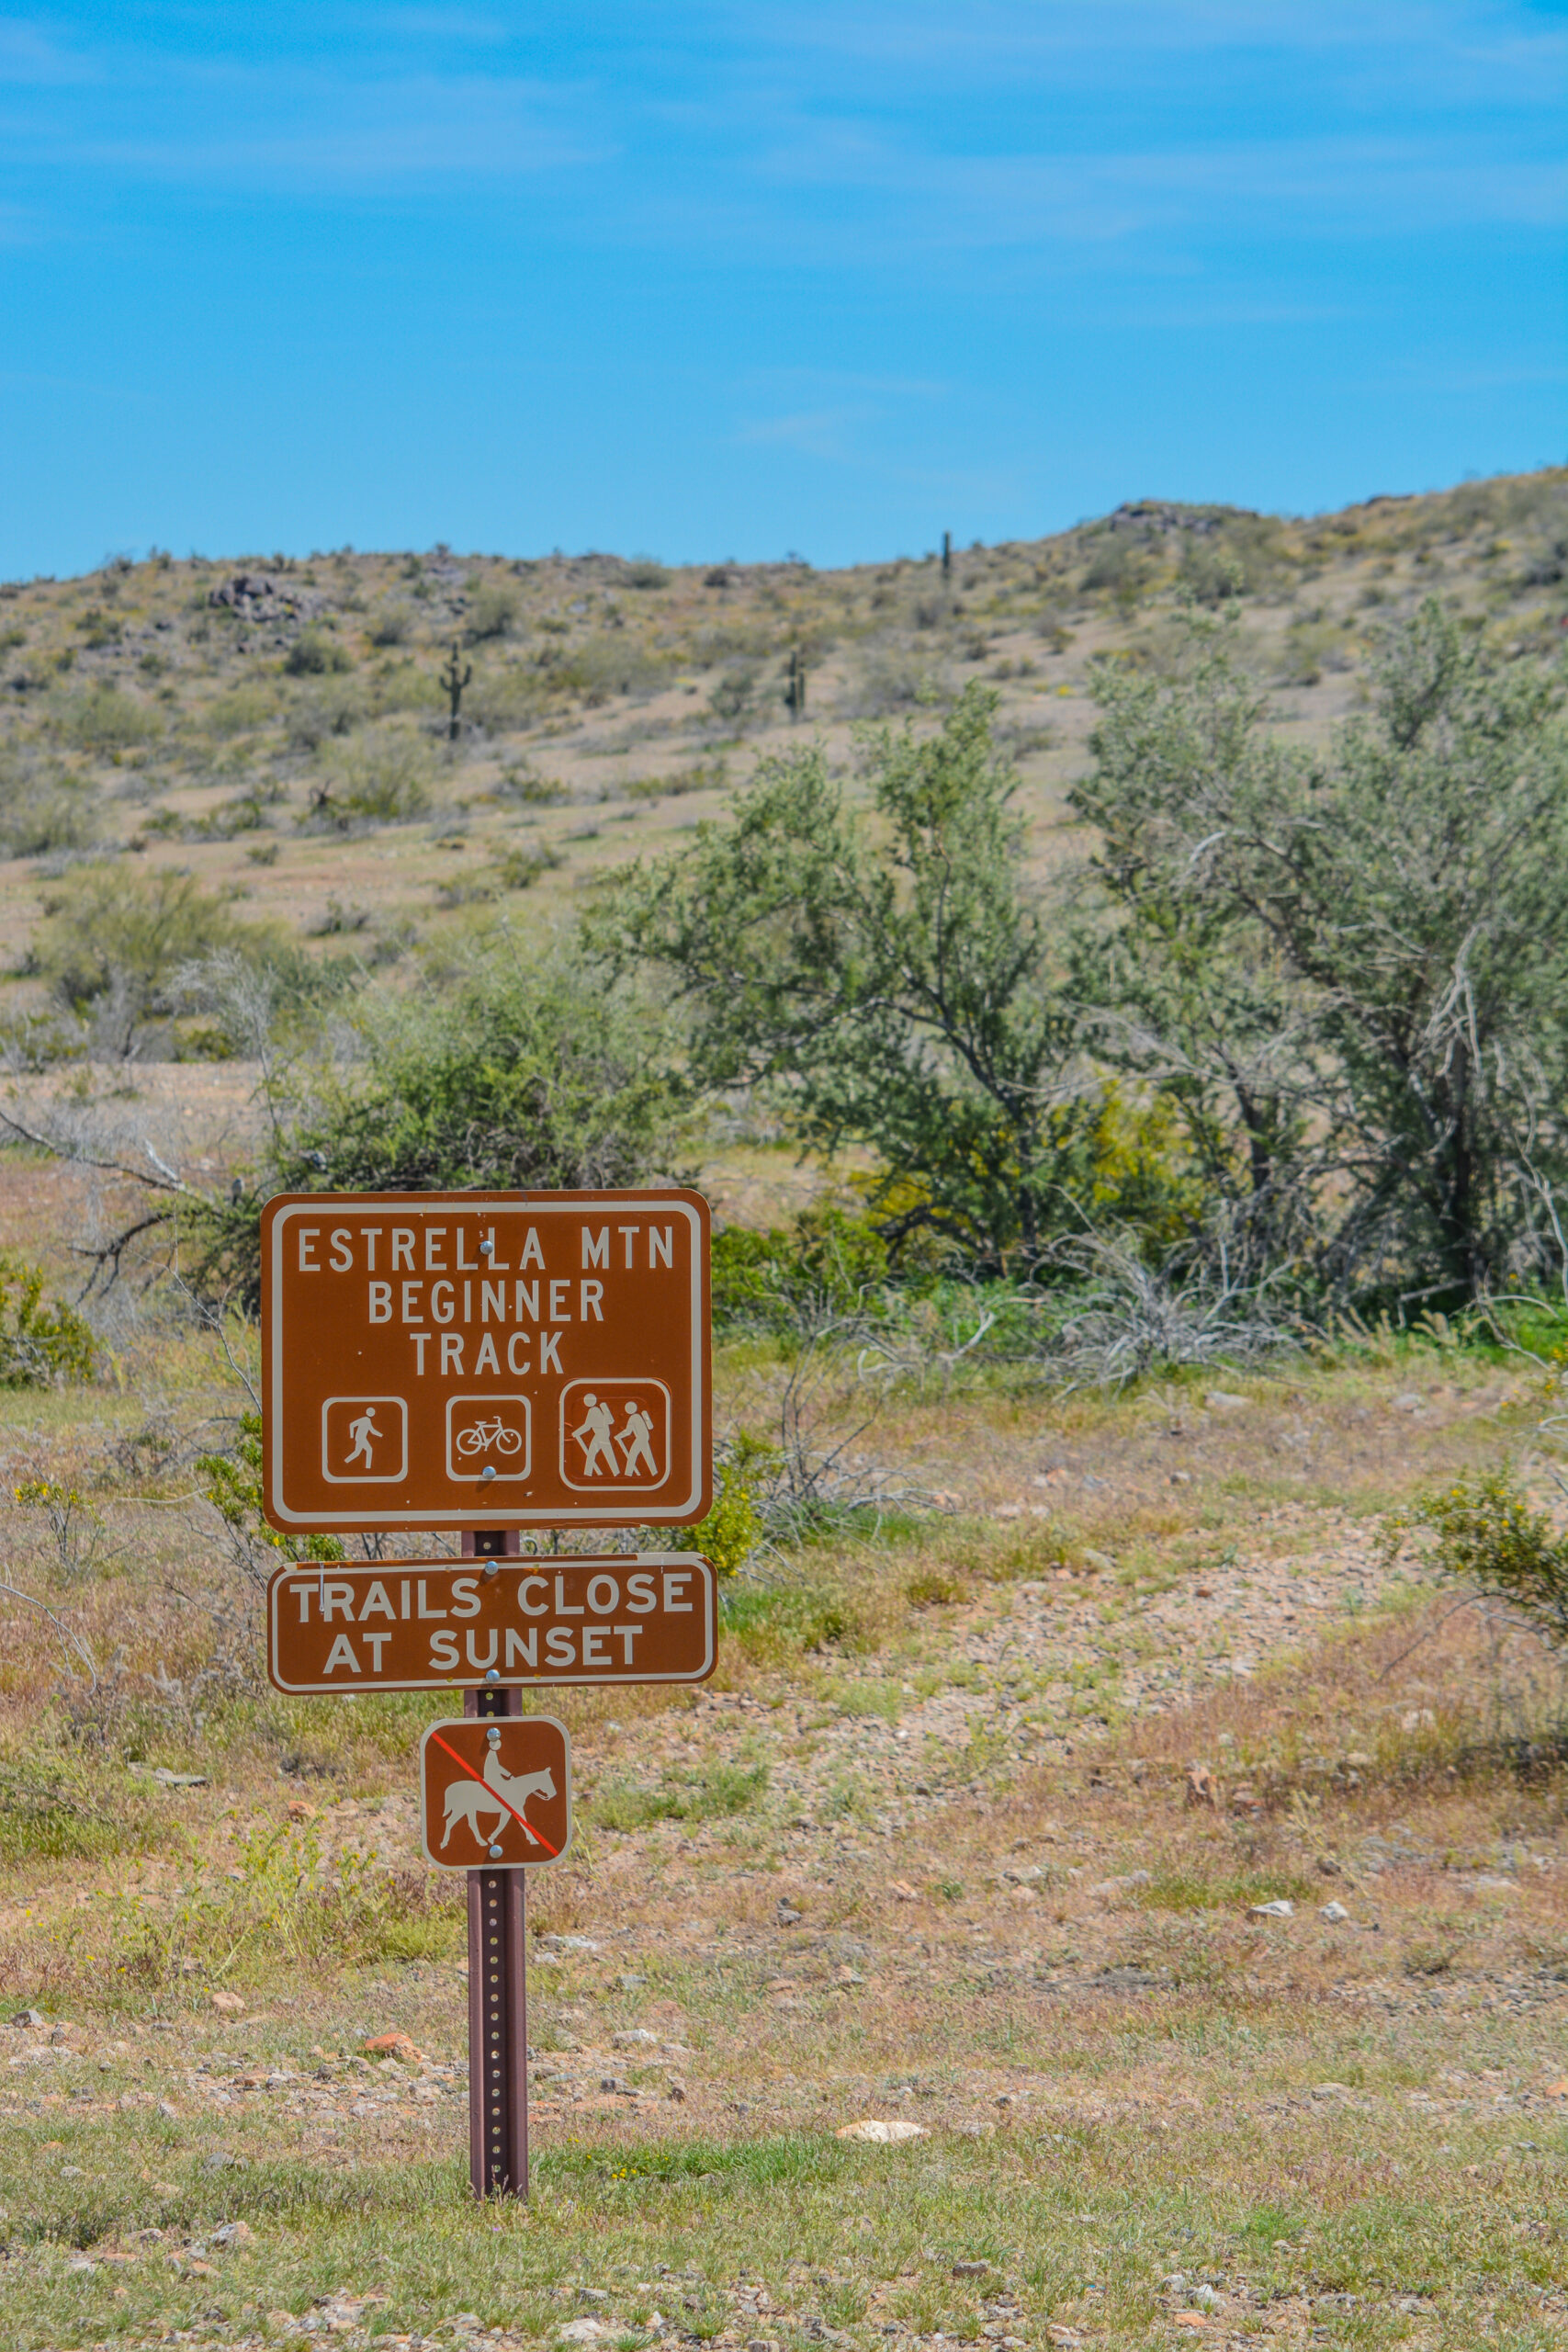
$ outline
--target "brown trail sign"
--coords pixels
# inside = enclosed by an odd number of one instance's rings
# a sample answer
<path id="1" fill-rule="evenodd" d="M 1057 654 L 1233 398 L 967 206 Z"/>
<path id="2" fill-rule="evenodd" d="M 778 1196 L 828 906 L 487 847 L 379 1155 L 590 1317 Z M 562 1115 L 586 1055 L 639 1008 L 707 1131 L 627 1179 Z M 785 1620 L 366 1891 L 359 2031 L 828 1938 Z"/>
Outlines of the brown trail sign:
<path id="1" fill-rule="evenodd" d="M 712 1508 L 708 1206 L 695 1193 L 286 1194 L 262 1211 L 264 1513 L 283 1532 L 461 1530 L 465 1560 L 326 1563 L 279 1568 L 268 1584 L 268 1672 L 280 1690 L 321 1693 L 465 1686 L 465 1718 L 431 1725 L 420 1749 L 423 1849 L 435 1866 L 468 1874 L 470 2177 L 476 2195 L 528 2193 L 525 1872 L 563 1855 L 570 1839 L 570 1760 L 566 1731 L 551 1718 L 521 1716 L 521 1685 L 704 1679 L 716 1663 L 716 1591 L 711 1566 L 691 1553 L 520 1557 L 521 1527 L 693 1526 Z"/>
<path id="2" fill-rule="evenodd" d="M 695 1193 L 649 1192 L 278 1195 L 262 1212 L 265 1513 L 282 1532 L 433 1530 L 475 1526 L 694 1525 L 712 1501 L 707 1204 Z"/>
<path id="3" fill-rule="evenodd" d="M 489 1861 L 507 1870 L 547 1864 L 560 1859 L 571 1838 L 570 1745 L 565 1727 L 549 1716 L 520 1716 L 497 1721 L 476 1718 L 437 1722 L 427 1728 L 421 1741 L 422 1839 L 427 1858 L 440 1869 L 469 1871 Z"/>
<path id="4" fill-rule="evenodd" d="M 463 1688 L 481 1684 L 578 1685 L 701 1681 L 712 1673 L 716 1658 L 716 1583 L 710 1564 L 693 1553 L 642 1554 L 315 1564 L 279 1568 L 268 1581 L 268 1675 L 276 1689 L 291 1695 Z"/>

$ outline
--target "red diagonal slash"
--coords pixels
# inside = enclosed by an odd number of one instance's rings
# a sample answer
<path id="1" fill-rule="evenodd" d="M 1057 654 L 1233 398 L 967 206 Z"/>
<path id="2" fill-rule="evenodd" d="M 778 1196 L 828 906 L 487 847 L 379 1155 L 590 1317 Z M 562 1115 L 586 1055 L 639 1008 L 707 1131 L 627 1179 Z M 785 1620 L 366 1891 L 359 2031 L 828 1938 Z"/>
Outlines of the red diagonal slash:
<path id="1" fill-rule="evenodd" d="M 558 1858 L 558 1852 L 535 1826 L 526 1822 L 523 1814 L 514 1807 L 444 1740 L 439 1733 L 433 1731 L 431 1736 L 457 1765 L 459 1769 L 481 1785 L 494 1801 L 518 1820 L 527 1835 L 542 1845 L 553 1860 Z"/>

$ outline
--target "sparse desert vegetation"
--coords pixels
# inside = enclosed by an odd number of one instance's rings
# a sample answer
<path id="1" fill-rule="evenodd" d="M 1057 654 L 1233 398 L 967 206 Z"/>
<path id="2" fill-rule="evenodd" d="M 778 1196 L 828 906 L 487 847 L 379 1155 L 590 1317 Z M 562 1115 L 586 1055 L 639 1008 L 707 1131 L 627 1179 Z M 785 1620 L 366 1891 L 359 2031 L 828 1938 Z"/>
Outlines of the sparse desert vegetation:
<path id="1" fill-rule="evenodd" d="M 1568 611 L 1568 473 L 1546 472 L 1301 522 L 1143 503 L 1055 539 L 816 576 L 805 568 L 371 555 L 144 564 L 0 591 L 0 875 L 13 969 L 0 994 L 0 1428 L 7 1555 L 0 1577 L 0 2224 L 8 2340 L 24 2348 L 105 2342 L 840 2345 L 1555 2345 L 1568 2326 L 1561 2189 L 1568 2137 L 1561 1408 L 1564 759 L 1557 653 Z M 702 1540 L 725 1574 L 720 1668 L 704 1690 L 554 1692 L 580 1762 L 578 1849 L 531 1889 L 536 2195 L 526 2211 L 467 2200 L 461 1911 L 419 1855 L 412 1756 L 440 1699 L 285 1702 L 265 1685 L 256 1602 L 279 1546 L 256 1510 L 256 1212 L 276 1187 L 590 1184 L 694 1179 L 715 1201 L 720 1498 Z"/>

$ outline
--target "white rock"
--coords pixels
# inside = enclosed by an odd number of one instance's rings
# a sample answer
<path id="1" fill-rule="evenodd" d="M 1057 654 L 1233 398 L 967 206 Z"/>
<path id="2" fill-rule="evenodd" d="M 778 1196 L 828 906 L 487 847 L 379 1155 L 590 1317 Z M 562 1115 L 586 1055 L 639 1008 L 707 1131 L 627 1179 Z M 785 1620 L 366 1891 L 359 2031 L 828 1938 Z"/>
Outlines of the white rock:
<path id="1" fill-rule="evenodd" d="M 1249 1917 L 1288 1919 L 1294 1917 L 1293 1903 L 1287 1898 L 1278 1898 L 1250 1906 Z"/>
<path id="2" fill-rule="evenodd" d="M 610 2332 L 602 2322 L 592 2318 L 584 2317 L 565 2324 L 558 2332 L 558 2340 L 566 2344 L 584 2345 L 595 2343 Z"/>
<path id="3" fill-rule="evenodd" d="M 1337 1901 L 1331 1901 L 1321 1908 L 1319 1916 L 1328 1924 L 1339 1924 L 1348 1919 L 1350 1915 L 1347 1908 Z"/>
<path id="4" fill-rule="evenodd" d="M 1205 1393 L 1204 1404 L 1212 1409 L 1222 1412 L 1234 1412 L 1248 1408 L 1250 1400 L 1237 1393 L 1216 1390 Z"/>
<path id="5" fill-rule="evenodd" d="M 612 2037 L 614 2047 L 626 2048 L 638 2046 L 657 2046 L 658 2037 L 653 2031 L 643 2029 L 634 2029 L 616 2032 Z"/>
<path id="6" fill-rule="evenodd" d="M 929 2135 L 927 2127 L 901 2119 L 890 2120 L 867 2119 L 838 2128 L 836 2134 L 840 2139 L 882 2144 L 899 2143 Z"/>

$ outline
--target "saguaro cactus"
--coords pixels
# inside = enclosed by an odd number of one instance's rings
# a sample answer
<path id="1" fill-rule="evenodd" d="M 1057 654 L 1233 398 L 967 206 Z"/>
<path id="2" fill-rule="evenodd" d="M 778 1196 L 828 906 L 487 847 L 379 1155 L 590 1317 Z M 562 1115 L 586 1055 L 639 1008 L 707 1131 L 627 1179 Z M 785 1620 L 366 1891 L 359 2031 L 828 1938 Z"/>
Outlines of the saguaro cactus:
<path id="1" fill-rule="evenodd" d="M 449 698 L 448 741 L 455 741 L 458 739 L 460 704 L 463 692 L 471 681 L 473 673 L 471 662 L 464 664 L 461 654 L 460 640 L 454 639 L 445 669 L 439 674 Z"/>
<path id="2" fill-rule="evenodd" d="M 804 717 L 807 704 L 807 667 L 803 654 L 797 647 L 791 651 L 786 692 L 784 698 L 793 724 Z"/>
<path id="3" fill-rule="evenodd" d="M 944 531 L 942 536 L 942 571 L 944 582 L 950 580 L 952 572 L 952 543 L 951 531 Z"/>

